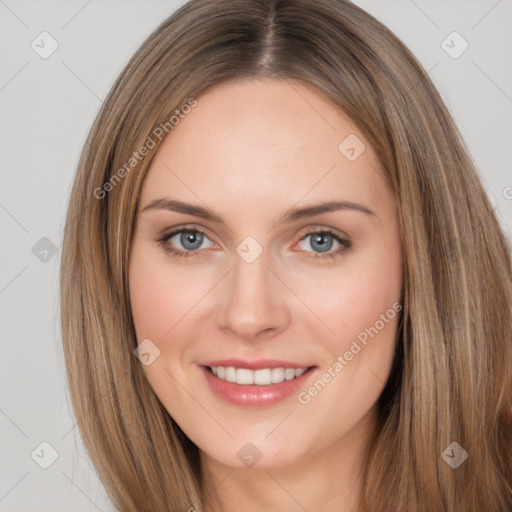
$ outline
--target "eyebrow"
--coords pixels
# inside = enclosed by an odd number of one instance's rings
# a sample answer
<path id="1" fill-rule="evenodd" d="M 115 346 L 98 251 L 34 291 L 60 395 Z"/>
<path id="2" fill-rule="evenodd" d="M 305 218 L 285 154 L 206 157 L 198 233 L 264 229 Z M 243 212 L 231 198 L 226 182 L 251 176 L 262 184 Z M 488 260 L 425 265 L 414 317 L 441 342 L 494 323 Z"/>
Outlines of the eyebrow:
<path id="1" fill-rule="evenodd" d="M 370 216 L 378 217 L 372 210 L 360 204 L 344 201 L 331 201 L 300 208 L 296 208 L 289 211 L 283 216 L 280 222 L 292 222 L 318 215 L 323 213 L 344 210 L 353 210 L 361 212 Z M 142 209 L 141 213 L 151 210 L 165 210 L 192 215 L 198 217 L 218 223 L 224 223 L 223 219 L 207 208 L 168 198 L 159 198 L 152 201 Z"/>

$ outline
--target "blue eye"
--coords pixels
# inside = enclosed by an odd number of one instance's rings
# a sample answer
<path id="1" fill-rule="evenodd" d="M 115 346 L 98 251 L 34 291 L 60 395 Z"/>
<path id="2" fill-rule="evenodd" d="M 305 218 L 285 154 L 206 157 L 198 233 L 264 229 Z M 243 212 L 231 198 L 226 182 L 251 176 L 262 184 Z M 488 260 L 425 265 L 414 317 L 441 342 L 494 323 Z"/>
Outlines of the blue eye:
<path id="1" fill-rule="evenodd" d="M 163 237 L 158 240 L 164 247 L 167 252 L 175 253 L 180 256 L 184 257 L 189 256 L 191 252 L 196 252 L 201 246 L 206 239 L 209 240 L 206 234 L 199 230 L 195 229 L 180 229 Z M 181 244 L 184 250 L 175 248 L 177 243 Z M 173 239 L 177 239 L 174 242 Z"/>
<path id="2" fill-rule="evenodd" d="M 351 242 L 339 236 L 335 231 L 323 228 L 308 233 L 298 242 L 301 244 L 308 239 L 310 239 L 309 245 L 312 251 L 303 247 L 301 252 L 313 254 L 305 257 L 312 259 L 322 259 L 329 258 L 334 259 L 342 255 L 353 246 Z M 201 247 L 205 241 L 210 240 L 209 248 L 214 244 L 204 232 L 196 228 L 180 228 L 156 240 L 159 244 L 163 246 L 165 251 L 179 257 L 199 256 L 201 253 Z M 339 246 L 336 250 L 331 251 L 335 243 Z M 202 247 L 204 249 L 208 247 Z"/>
<path id="3" fill-rule="evenodd" d="M 176 237 L 179 236 L 179 241 L 186 250 L 195 250 L 199 248 L 202 244 L 204 237 L 202 233 L 195 231 L 184 231 L 174 236 Z"/>
<path id="4" fill-rule="evenodd" d="M 320 258 L 320 259 L 329 257 L 333 259 L 344 254 L 348 250 L 352 247 L 351 242 L 341 237 L 335 232 L 329 229 L 320 229 L 309 233 L 301 239 L 301 243 L 308 239 L 310 239 L 309 245 L 317 255 L 307 257 L 312 258 Z M 338 249 L 332 252 L 329 252 L 335 243 L 339 245 Z M 304 251 L 308 253 L 312 251 Z"/>
<path id="5" fill-rule="evenodd" d="M 310 245 L 314 250 L 318 249 L 319 252 L 324 252 L 329 251 L 332 247 L 334 243 L 334 238 L 332 235 L 325 233 L 313 233 L 308 235 L 302 240 L 310 239 Z"/>

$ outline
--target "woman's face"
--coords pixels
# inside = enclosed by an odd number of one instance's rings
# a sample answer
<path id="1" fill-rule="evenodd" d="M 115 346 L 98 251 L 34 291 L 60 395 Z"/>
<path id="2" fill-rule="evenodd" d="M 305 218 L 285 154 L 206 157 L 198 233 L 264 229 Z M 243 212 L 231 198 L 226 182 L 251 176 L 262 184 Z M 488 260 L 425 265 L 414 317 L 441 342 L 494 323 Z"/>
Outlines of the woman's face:
<path id="1" fill-rule="evenodd" d="M 143 367 L 152 388 L 170 415 L 209 460 L 235 467 L 256 465 L 268 468 L 292 464 L 334 448 L 349 450 L 367 435 L 375 418 L 376 404 L 390 372 L 394 353 L 402 284 L 401 252 L 395 201 L 385 181 L 385 173 L 372 148 L 352 122 L 319 94 L 295 82 L 264 79 L 217 84 L 197 98 L 198 102 L 164 140 L 152 162 L 142 188 L 129 266 L 130 298 Z"/>

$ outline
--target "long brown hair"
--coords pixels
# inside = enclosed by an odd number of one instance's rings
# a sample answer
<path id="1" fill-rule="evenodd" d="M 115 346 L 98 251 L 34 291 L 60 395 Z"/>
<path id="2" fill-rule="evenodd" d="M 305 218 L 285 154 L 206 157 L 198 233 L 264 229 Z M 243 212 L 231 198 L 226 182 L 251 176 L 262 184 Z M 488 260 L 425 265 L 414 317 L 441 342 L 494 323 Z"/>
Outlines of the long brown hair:
<path id="1" fill-rule="evenodd" d="M 387 28 L 347 0 L 191 0 L 161 24 L 138 49 L 113 86 L 92 127 L 80 159 L 67 214 L 60 275 L 62 336 L 71 399 L 81 436 L 110 498 L 121 512 L 203 509 L 198 451 L 166 411 L 153 392 L 134 353 L 137 343 L 131 315 L 127 274 L 135 212 L 142 181 L 162 138 L 154 137 L 156 127 L 167 126 L 174 112 L 218 82 L 265 76 L 306 85 L 333 102 L 356 123 L 378 154 L 397 201 L 404 263 L 404 307 L 394 368 L 379 402 L 379 425 L 366 457 L 362 504 L 366 511 L 503 511 L 512 506 L 512 276 L 510 251 L 461 136 L 427 73 L 403 44 Z M 455 441 L 468 453 L 469 459 L 454 470 L 441 454 Z"/>

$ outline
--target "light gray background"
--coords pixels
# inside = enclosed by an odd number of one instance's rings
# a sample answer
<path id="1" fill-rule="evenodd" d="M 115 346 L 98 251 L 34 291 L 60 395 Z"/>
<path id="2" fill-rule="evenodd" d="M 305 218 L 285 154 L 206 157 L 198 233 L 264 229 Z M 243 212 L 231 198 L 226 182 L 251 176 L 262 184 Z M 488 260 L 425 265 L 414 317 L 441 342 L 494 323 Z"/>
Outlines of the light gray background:
<path id="1" fill-rule="evenodd" d="M 67 400 L 59 326 L 58 299 L 58 269 L 66 205 L 79 154 L 92 121 L 118 73 L 146 36 L 182 2 L 157 0 L 118 1 L 82 0 L 52 1 L 0 0 L 0 161 L 2 177 L 0 192 L 0 223 L 2 246 L 0 253 L 0 315 L 2 338 L 0 422 L 0 511 L 106 511 L 114 510 L 85 454 Z M 511 0 L 361 0 L 356 2 L 388 26 L 405 42 L 430 73 L 457 122 L 479 168 L 492 203 L 510 240 L 512 212 L 512 131 Z M 51 56 L 43 60 L 30 46 L 43 30 L 49 32 L 60 46 Z M 455 30 L 469 43 L 469 48 L 456 60 L 446 53 L 440 44 Z M 40 244 L 45 236 L 55 245 L 56 254 L 42 252 Z M 47 441 L 59 456 L 46 470 L 38 464 L 51 462 L 51 449 L 41 443 Z M 446 42 L 457 50 L 462 41 Z"/>

